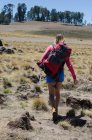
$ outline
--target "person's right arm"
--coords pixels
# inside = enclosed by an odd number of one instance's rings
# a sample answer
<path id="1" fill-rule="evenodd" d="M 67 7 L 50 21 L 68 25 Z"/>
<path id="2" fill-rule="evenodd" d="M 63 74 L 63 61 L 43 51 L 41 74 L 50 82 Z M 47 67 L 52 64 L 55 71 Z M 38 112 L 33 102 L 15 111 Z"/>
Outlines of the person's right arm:
<path id="1" fill-rule="evenodd" d="M 39 60 L 40 63 L 44 61 L 48 56 L 48 54 L 51 50 L 51 45 L 48 47 L 47 48 L 42 56 L 40 62 Z"/>

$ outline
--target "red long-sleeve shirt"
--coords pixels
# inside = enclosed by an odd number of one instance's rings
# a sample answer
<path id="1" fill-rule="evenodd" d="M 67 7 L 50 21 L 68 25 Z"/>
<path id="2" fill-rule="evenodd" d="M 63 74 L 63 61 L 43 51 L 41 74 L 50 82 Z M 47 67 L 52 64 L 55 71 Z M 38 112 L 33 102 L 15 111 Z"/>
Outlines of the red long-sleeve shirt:
<path id="1" fill-rule="evenodd" d="M 66 64 L 68 68 L 71 73 L 72 76 L 75 81 L 76 79 L 76 75 L 74 70 L 73 65 L 72 65 L 69 57 L 67 57 L 65 61 Z M 48 46 L 42 57 L 40 62 L 42 62 L 47 59 L 49 52 L 53 50 L 53 48 L 51 44 L 49 47 Z M 60 45 L 58 44 L 57 44 L 58 46 Z"/>

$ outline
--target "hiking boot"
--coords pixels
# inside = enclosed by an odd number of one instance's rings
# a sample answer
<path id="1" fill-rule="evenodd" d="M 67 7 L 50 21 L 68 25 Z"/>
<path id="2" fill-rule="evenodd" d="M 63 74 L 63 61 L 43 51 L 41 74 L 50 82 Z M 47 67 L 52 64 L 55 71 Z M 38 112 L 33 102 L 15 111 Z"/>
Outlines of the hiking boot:
<path id="1" fill-rule="evenodd" d="M 52 116 L 53 115 L 52 121 L 53 120 L 54 123 L 57 123 L 58 117 L 58 116 L 57 112 L 53 112 Z"/>

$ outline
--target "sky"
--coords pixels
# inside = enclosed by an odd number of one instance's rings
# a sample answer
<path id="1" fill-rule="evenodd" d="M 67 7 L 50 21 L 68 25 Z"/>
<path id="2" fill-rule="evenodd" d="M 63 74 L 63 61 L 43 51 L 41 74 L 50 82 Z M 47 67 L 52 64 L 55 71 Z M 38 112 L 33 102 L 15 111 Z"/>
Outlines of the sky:
<path id="1" fill-rule="evenodd" d="M 9 3 L 11 3 L 15 5 L 14 12 L 15 13 L 17 8 L 17 4 L 20 3 L 25 3 L 27 6 L 27 10 L 30 10 L 30 8 L 36 5 L 40 6 L 45 7 L 50 10 L 54 8 L 58 11 L 63 11 L 67 10 L 75 12 L 80 11 L 78 12 L 83 12 L 85 16 L 84 15 L 84 20 L 87 20 L 87 23 L 90 23 L 88 22 L 92 23 L 92 0 L 0 0 L 0 11 L 2 10 L 3 6 Z"/>

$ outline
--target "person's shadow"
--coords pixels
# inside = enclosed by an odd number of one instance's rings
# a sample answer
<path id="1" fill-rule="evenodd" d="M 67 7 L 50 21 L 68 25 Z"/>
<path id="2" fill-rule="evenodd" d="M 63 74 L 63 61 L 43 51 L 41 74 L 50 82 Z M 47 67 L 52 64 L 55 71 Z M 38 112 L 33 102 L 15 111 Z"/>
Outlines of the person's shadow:
<path id="1" fill-rule="evenodd" d="M 65 121 L 69 121 L 72 126 L 77 127 L 77 126 L 82 127 L 86 124 L 86 120 L 80 118 L 83 117 L 81 115 L 72 117 L 64 116 L 59 115 L 57 120 L 56 123 L 57 124 L 60 122 Z"/>

